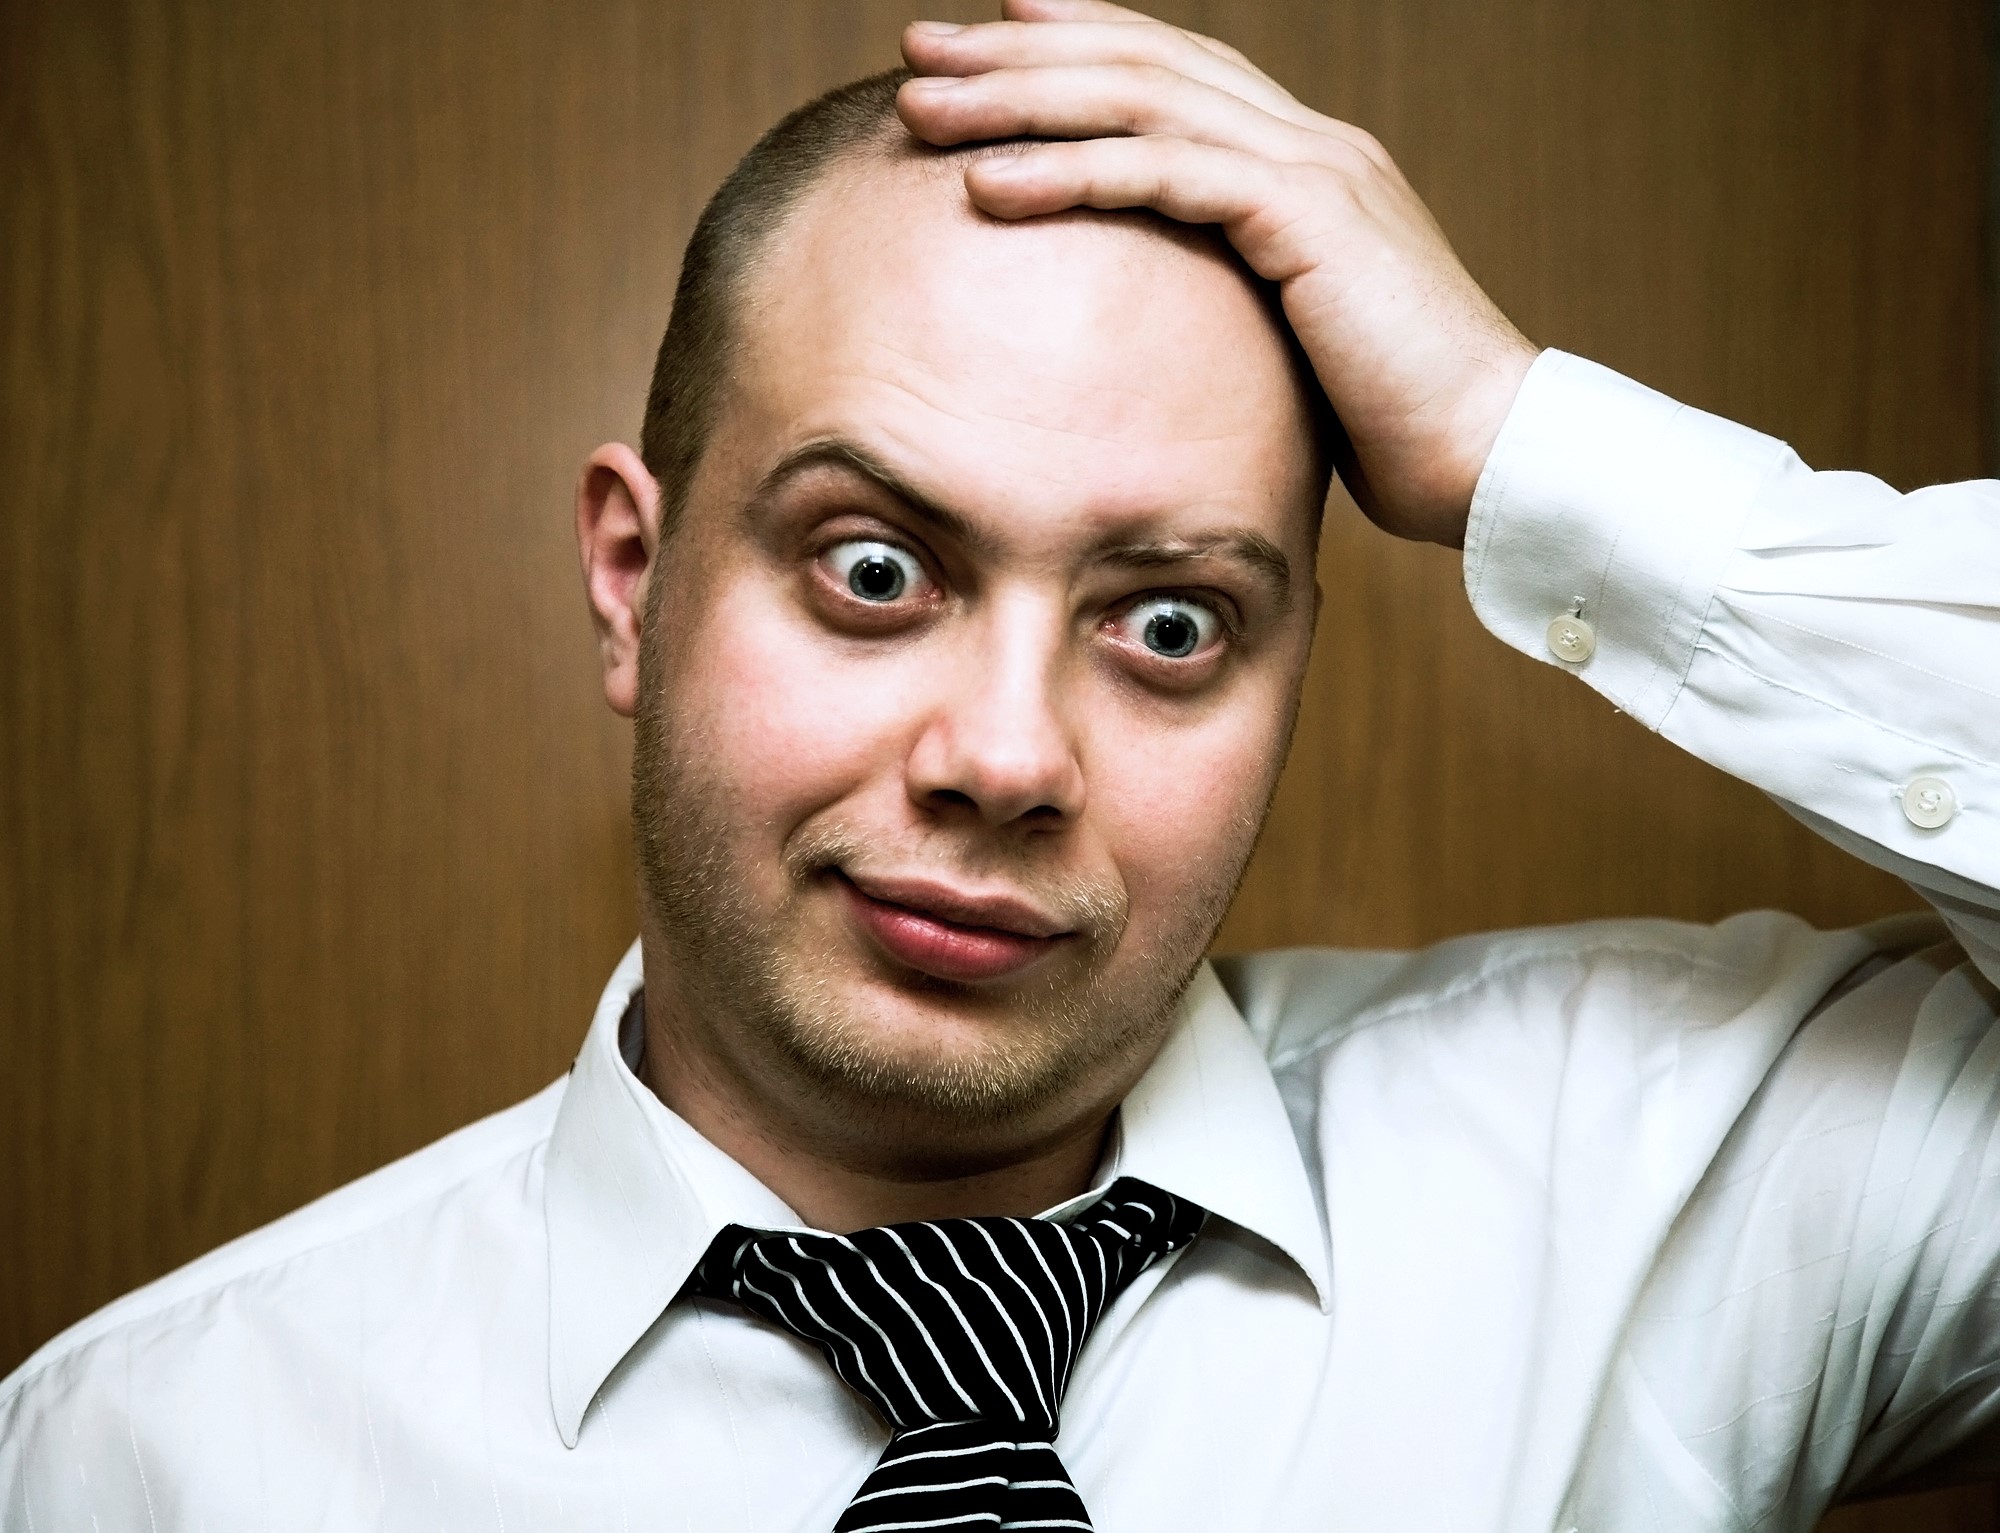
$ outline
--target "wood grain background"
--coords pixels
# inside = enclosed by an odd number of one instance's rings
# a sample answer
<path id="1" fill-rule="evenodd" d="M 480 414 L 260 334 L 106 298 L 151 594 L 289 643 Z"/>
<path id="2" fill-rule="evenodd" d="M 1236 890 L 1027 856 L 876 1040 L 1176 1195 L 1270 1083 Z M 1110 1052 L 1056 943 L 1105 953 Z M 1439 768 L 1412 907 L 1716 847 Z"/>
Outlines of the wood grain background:
<path id="1" fill-rule="evenodd" d="M 0 1369 L 111 1296 L 544 1082 L 563 1069 L 632 924 L 622 730 L 601 706 L 567 525 L 573 471 L 598 439 L 634 433 L 683 238 L 703 197 L 764 124 L 823 86 L 888 64 L 909 2 L 593 0 L 574 4 L 0 0 L 0 1192 Z M 1789 439 L 1815 464 L 1867 468 L 1906 486 L 1987 469 L 1981 250 L 1986 114 L 1984 7 L 1970 0 L 1247 0 L 1163 8 L 1248 50 L 1311 103 L 1366 124 L 1391 145 L 1476 272 L 1528 332 Z M 1466 612 L 1452 556 L 1391 543 L 1336 511 L 1322 569 L 1330 599 L 1293 765 L 1224 945 L 1409 944 L 1482 927 L 1641 911 L 1704 919 L 1763 904 L 1843 923 L 1907 904 L 1905 891 L 1818 844 L 1755 794 L 1679 757 L 1564 677 L 1505 652 Z M 1845 1530 L 2000 1530 L 1984 1490 L 1841 1513 Z"/>

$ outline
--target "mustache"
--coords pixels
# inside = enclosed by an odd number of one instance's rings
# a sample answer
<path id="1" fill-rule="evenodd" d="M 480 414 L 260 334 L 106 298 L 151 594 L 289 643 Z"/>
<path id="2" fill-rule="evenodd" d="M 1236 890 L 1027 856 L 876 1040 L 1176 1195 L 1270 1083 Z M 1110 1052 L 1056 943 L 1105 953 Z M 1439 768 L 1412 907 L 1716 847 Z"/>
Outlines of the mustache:
<path id="1" fill-rule="evenodd" d="M 1032 859 L 1009 850 L 976 849 L 935 836 L 906 851 L 884 856 L 883 838 L 833 824 L 803 826 L 789 841 L 782 860 L 792 881 L 802 885 L 827 872 L 890 868 L 903 873 L 924 871 L 955 882 L 971 883 L 1004 880 L 1013 891 L 1060 920 L 1063 925 L 1094 945 L 1112 945 L 1123 932 L 1130 908 L 1123 888 L 1112 880 L 1053 873 L 1032 867 Z"/>

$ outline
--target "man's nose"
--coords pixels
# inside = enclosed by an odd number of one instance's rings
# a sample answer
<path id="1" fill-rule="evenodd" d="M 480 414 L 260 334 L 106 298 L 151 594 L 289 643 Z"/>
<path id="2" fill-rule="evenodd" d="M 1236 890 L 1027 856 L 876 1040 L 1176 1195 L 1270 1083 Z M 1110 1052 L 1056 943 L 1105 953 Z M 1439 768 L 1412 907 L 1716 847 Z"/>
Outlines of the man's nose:
<path id="1" fill-rule="evenodd" d="M 911 798 L 919 807 L 934 813 L 968 813 L 995 827 L 1019 822 L 1052 829 L 1074 820 L 1084 807 L 1084 772 L 1061 692 L 1066 647 L 1063 617 L 1024 601 L 996 602 L 981 621 L 968 625 L 949 682 L 914 746 L 905 771 Z"/>

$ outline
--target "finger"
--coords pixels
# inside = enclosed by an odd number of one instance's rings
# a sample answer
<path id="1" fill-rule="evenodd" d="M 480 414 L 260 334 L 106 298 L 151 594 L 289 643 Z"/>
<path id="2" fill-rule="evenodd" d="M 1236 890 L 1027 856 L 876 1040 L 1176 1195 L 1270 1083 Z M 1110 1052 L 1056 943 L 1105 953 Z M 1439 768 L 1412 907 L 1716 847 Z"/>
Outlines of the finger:
<path id="1" fill-rule="evenodd" d="M 1304 269 L 1309 252 L 1282 236 L 1298 222 L 1280 211 L 1299 200 L 1284 183 L 1299 170 L 1238 150 L 1159 136 L 1039 145 L 1016 154 L 981 159 L 966 167 L 966 187 L 975 205 L 992 216 L 1012 220 L 1083 208 L 1104 209 L 1147 208 L 1182 223 L 1220 225 L 1252 268 L 1269 280 L 1282 281 Z"/>
<path id="2" fill-rule="evenodd" d="M 1090 21 L 1144 25 L 1170 31 L 1244 69 L 1276 87 L 1276 82 L 1239 50 L 1228 44 L 1189 29 L 1177 27 L 1145 13 L 1101 0 L 1003 0 L 1003 16 L 1024 21 Z"/>
<path id="3" fill-rule="evenodd" d="M 1160 134 L 1254 152 L 1279 161 L 1311 160 L 1328 151 L 1333 141 L 1280 119 L 1224 91 L 1185 78 L 1159 66 L 1119 64 L 995 70 L 971 77 L 915 79 L 905 83 L 898 94 L 898 109 L 912 133 L 939 146 L 1013 137 L 1090 138 Z"/>
<path id="4" fill-rule="evenodd" d="M 1027 22 L 1000 22 L 941 30 L 919 21 L 906 30 L 902 52 L 918 74 L 966 76 L 1008 67 L 1108 64 L 1154 64 L 1233 95 L 1302 127 L 1315 127 L 1324 120 L 1258 72 L 1221 55 L 1179 30 L 1159 25 L 1093 22 L 1056 26 Z"/>
<path id="5" fill-rule="evenodd" d="M 1104 0 L 1003 0 L 1002 14 L 1009 19 L 1067 21 L 1138 22 L 1162 26 L 1167 24 L 1148 14 Z"/>

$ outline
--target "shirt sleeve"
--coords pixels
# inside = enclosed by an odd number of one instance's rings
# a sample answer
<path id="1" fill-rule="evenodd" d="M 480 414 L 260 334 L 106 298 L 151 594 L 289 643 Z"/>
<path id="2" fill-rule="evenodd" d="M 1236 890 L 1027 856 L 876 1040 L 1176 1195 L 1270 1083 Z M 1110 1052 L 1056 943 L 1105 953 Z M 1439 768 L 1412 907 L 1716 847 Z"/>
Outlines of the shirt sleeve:
<path id="1" fill-rule="evenodd" d="M 1681 404 L 1583 359 L 1548 351 L 1533 366 L 1480 480 L 1468 529 L 1464 577 L 1480 620 L 1517 650 L 1572 671 L 1648 728 L 1764 791 L 1829 840 L 1908 881 L 1938 909 L 1957 940 L 1858 970 L 1794 1036 L 1678 1218 L 1631 1322 L 1622 1378 L 1631 1431 L 1666 1446 L 1654 1459 L 1686 1466 L 1679 1482 L 1725 1501 L 1737 1526 L 1805 1527 L 1829 1499 L 2000 1470 L 2000 930 L 2000 484 L 1982 481 L 1902 493 L 1865 474 L 1811 471 L 1784 443 Z"/>
<path id="2" fill-rule="evenodd" d="M 1490 456 L 1474 498 L 1463 565 L 1468 593 L 1482 623 L 1517 650 L 1573 671 L 1643 725 L 1770 794 L 1804 822 L 1854 854 L 1899 874 L 1937 907 L 1986 976 L 2000 977 L 2000 482 L 1976 481 L 1902 493 L 1864 473 L 1811 471 L 1783 442 L 1681 404 L 1587 360 L 1550 350 L 1535 362 Z"/>

